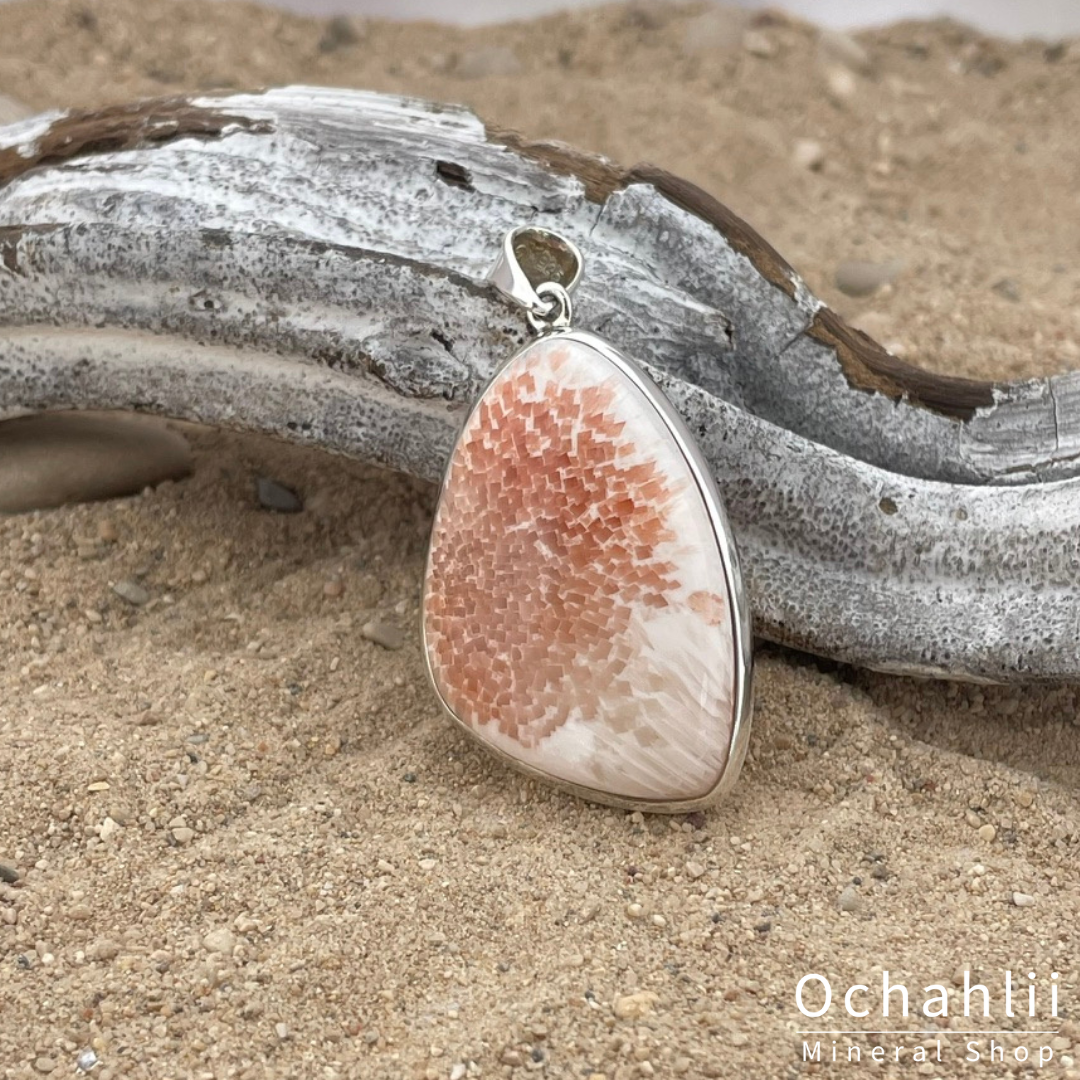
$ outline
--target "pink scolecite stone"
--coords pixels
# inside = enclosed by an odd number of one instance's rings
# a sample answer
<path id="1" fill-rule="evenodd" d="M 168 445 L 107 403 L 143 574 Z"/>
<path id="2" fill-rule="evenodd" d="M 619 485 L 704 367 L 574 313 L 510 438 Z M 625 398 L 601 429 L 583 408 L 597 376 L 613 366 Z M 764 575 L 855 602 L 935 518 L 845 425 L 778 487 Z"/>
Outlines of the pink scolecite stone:
<path id="1" fill-rule="evenodd" d="M 679 443 L 651 400 L 604 354 L 584 341 L 557 336 L 538 340 L 501 369 L 467 422 L 452 457 L 434 523 L 424 607 L 425 648 L 437 691 L 448 709 L 482 741 L 553 779 L 626 800 L 675 801 L 702 798 L 716 786 L 728 760 L 736 711 L 736 641 L 724 560 L 708 510 Z"/>

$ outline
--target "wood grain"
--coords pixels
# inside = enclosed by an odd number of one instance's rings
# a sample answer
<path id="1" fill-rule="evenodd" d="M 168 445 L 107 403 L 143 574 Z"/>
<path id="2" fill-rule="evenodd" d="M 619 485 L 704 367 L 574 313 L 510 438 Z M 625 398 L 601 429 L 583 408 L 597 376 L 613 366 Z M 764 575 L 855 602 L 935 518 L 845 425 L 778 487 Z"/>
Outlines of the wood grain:
<path id="1" fill-rule="evenodd" d="M 642 361 L 687 419 L 716 472 L 739 540 L 758 632 L 773 639 L 867 667 L 993 680 L 1078 678 L 1080 538 L 1080 384 L 1075 373 L 1008 385 L 938 376 L 896 359 L 820 304 L 775 249 L 711 196 L 653 166 L 625 168 L 571 149 L 492 130 L 461 109 L 364 93 L 296 87 L 264 93 L 178 99 L 92 113 L 35 118 L 0 130 L 0 416 L 60 408 L 124 408 L 269 433 L 436 479 L 464 412 L 497 361 L 528 337 L 524 319 L 482 282 L 505 230 L 530 221 L 557 228 L 584 248 L 588 266 L 575 306 L 579 322 Z"/>

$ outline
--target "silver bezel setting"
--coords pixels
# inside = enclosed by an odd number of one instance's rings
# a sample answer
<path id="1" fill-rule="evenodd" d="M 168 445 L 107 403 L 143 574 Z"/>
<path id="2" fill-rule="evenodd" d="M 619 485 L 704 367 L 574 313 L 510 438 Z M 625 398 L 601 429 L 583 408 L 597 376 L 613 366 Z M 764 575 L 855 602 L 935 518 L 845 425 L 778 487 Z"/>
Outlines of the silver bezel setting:
<path id="1" fill-rule="evenodd" d="M 687 427 L 666 396 L 645 371 L 603 339 L 590 332 L 570 328 L 551 330 L 528 342 L 499 364 L 469 411 L 461 429 L 464 433 L 490 387 L 504 369 L 541 342 L 560 340 L 576 342 L 595 351 L 622 374 L 644 395 L 672 436 L 687 465 L 706 509 L 723 565 L 732 618 L 734 687 L 732 728 L 725 765 L 713 788 L 703 796 L 684 800 L 652 800 L 631 798 L 568 782 L 525 763 L 486 741 L 480 734 L 458 717 L 442 696 L 430 662 L 425 619 L 431 575 L 431 544 L 426 558 L 420 615 L 422 652 L 428 679 L 444 712 L 479 745 L 517 771 L 588 801 L 625 809 L 669 814 L 692 812 L 715 804 L 734 786 L 745 758 L 752 719 L 752 630 L 736 549 L 718 490 L 704 458 Z M 439 489 L 436 517 L 444 499 L 457 440 Z"/>

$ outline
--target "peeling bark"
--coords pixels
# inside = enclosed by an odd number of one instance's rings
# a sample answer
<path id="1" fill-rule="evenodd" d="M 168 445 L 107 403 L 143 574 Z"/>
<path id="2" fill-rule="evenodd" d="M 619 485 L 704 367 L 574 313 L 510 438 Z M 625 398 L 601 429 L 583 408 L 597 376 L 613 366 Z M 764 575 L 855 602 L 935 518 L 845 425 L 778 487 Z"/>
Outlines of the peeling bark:
<path id="1" fill-rule="evenodd" d="M 186 98 L 176 98 L 141 102 L 124 106 L 112 106 L 91 112 L 73 112 L 58 115 L 31 145 L 25 143 L 0 147 L 0 187 L 40 165 L 54 165 L 80 157 L 136 148 L 183 138 L 212 138 L 221 136 L 226 130 L 256 130 L 259 124 L 241 116 L 232 116 L 204 107 L 193 106 Z"/>

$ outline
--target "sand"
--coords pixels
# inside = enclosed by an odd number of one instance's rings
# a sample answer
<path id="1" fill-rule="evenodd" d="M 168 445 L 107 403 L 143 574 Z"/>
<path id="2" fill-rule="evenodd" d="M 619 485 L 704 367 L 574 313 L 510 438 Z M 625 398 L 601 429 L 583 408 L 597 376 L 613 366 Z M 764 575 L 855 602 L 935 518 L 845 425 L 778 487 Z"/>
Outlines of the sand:
<path id="1" fill-rule="evenodd" d="M 0 518 L 0 872 L 17 880 L 0 884 L 0 1077 L 72 1076 L 79 1055 L 94 1051 L 97 1079 L 191 1077 L 715 1077 L 1028 1075 L 1015 1055 L 1047 1045 L 1055 1057 L 1039 1074 L 1080 1077 L 1080 964 L 1077 958 L 1080 716 L 1073 688 L 995 689 L 877 676 L 763 646 L 759 651 L 757 708 L 747 767 L 734 795 L 715 811 L 671 820 L 596 808 L 507 772 L 445 723 L 426 685 L 414 626 L 433 491 L 404 477 L 251 438 L 188 428 L 195 472 L 137 497 Z M 90 104 L 199 88 L 307 81 L 397 91 L 472 104 L 486 119 L 633 162 L 648 158 L 707 187 L 758 227 L 828 302 L 903 354 L 942 371 L 1000 377 L 1059 370 L 1080 360 L 1079 45 L 995 42 L 951 23 L 902 25 L 858 36 L 866 56 L 777 15 L 746 25 L 727 13 L 646 3 L 475 31 L 375 22 L 326 25 L 239 3 L 45 1 L 0 5 L 0 92 L 36 108 Z M 937 982 L 954 995 L 948 1019 L 881 1015 L 882 968 L 908 987 L 915 1010 Z M 821 1036 L 823 1057 L 859 1045 L 864 1064 L 803 1062 L 803 1029 L 929 1029 L 913 1035 Z M 851 258 L 891 265 L 893 280 L 862 299 L 838 291 L 834 275 Z M 796 1009 L 795 986 L 810 971 L 828 977 L 836 1000 L 819 1022 Z M 964 1065 L 967 1029 L 1050 1030 L 997 1037 L 1007 1061 Z M 258 476 L 288 484 L 305 502 L 299 514 L 267 513 L 254 496 Z M 1001 986 L 1011 968 L 1025 1006 L 1029 970 L 1039 989 L 1037 1016 L 1006 1016 Z M 992 1018 L 959 1016 L 965 970 L 992 990 Z M 842 996 L 851 983 L 867 984 L 867 1018 L 845 1017 Z M 402 648 L 385 648 L 362 633 L 371 620 L 404 630 Z M 1049 1015 L 1050 972 L 1058 972 L 1059 1018 Z"/>

